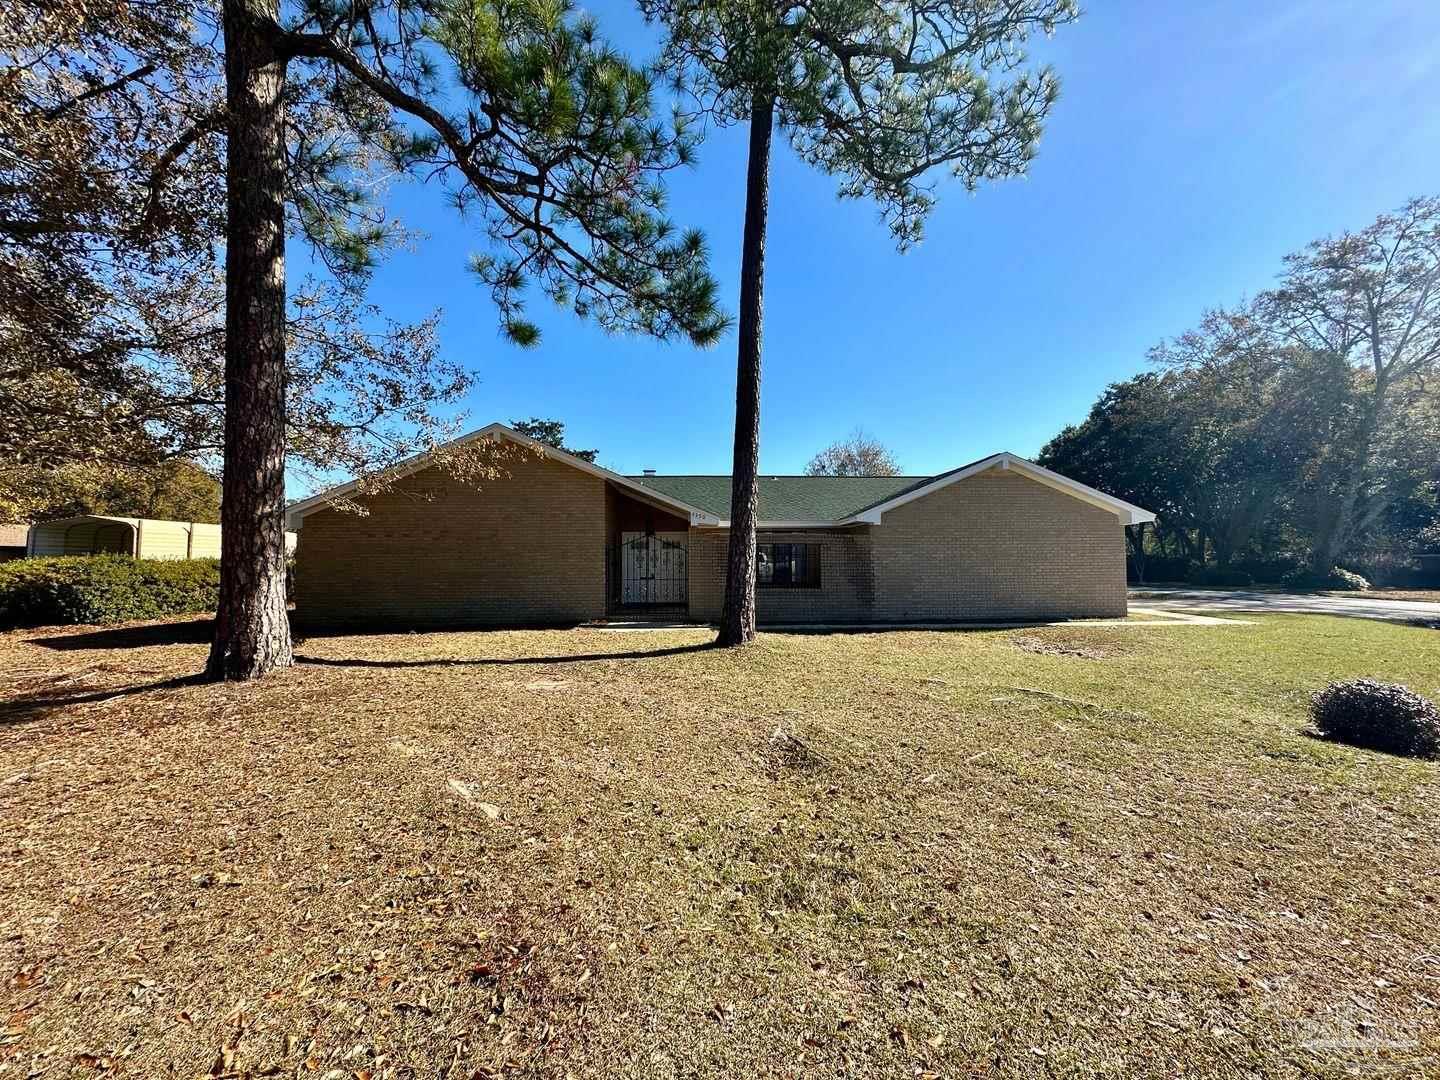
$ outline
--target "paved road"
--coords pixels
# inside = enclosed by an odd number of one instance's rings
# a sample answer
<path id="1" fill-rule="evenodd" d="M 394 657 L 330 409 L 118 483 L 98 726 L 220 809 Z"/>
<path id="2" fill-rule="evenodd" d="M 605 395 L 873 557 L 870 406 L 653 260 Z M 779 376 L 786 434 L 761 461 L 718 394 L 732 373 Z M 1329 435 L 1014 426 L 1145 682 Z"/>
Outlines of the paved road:
<path id="1" fill-rule="evenodd" d="M 1203 589 L 1163 586 L 1130 589 L 1130 598 L 1147 607 L 1212 613 L 1233 612 L 1276 612 L 1329 614 L 1382 620 L 1407 621 L 1426 619 L 1440 621 L 1440 603 L 1430 602 L 1366 599 L 1362 593 L 1346 597 L 1234 589 Z"/>

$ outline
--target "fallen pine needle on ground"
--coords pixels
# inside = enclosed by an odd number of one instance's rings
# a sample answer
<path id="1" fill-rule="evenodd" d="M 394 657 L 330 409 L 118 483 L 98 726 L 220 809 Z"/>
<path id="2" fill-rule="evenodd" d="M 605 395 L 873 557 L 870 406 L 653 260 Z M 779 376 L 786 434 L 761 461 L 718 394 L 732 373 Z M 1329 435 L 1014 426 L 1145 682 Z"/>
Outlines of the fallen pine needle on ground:
<path id="1" fill-rule="evenodd" d="M 743 1076 L 1345 1076 L 1368 1070 L 1418 1076 L 1439 1061 L 1440 767 L 1319 742 L 1303 734 L 1307 694 L 1331 679 L 1366 674 L 1440 692 L 1440 639 L 1434 630 L 1323 617 L 1275 616 L 1224 629 L 1047 628 L 1012 631 L 768 634 L 741 651 L 712 650 L 705 629 L 618 636 L 589 630 L 332 637 L 299 641 L 297 666 L 251 685 L 204 685 L 204 621 L 7 632 L 0 649 L 0 1076 L 397 1078 Z"/>

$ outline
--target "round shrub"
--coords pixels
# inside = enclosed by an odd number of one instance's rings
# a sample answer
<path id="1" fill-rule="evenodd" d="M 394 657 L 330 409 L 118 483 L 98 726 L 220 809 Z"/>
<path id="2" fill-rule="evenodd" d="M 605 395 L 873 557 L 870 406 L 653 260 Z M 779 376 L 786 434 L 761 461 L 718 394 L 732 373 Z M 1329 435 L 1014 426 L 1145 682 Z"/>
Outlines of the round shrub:
<path id="1" fill-rule="evenodd" d="M 1333 567 L 1327 582 L 1328 587 L 1334 590 L 1347 591 L 1368 591 L 1371 587 L 1370 582 L 1360 574 L 1338 567 Z"/>
<path id="2" fill-rule="evenodd" d="M 1315 728 L 1322 737 L 1351 745 L 1414 757 L 1440 758 L 1440 711 L 1432 702 L 1403 686 L 1365 679 L 1334 682 L 1312 697 L 1311 713 Z"/>

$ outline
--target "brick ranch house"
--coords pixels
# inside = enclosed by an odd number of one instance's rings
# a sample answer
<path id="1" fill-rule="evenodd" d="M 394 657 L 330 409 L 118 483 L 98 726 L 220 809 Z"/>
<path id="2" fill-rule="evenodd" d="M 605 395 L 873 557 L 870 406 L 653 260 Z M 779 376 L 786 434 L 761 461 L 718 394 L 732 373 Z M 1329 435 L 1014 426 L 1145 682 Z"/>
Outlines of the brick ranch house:
<path id="1" fill-rule="evenodd" d="M 350 483 L 290 506 L 287 527 L 300 532 L 296 571 L 298 621 L 307 628 L 423 628 L 565 624 L 647 613 L 707 622 L 718 621 L 723 601 L 730 493 L 729 476 L 620 475 L 493 424 L 463 438 L 513 441 L 533 449 L 505 468 L 507 475 L 476 487 L 462 483 L 423 457 L 401 466 L 389 491 L 362 497 Z M 759 488 L 757 615 L 762 623 L 888 623 L 1124 616 L 1126 609 L 1125 525 L 1153 521 L 1153 514 L 1011 454 L 1000 453 L 936 476 L 866 477 L 761 476 Z M 331 505 L 344 496 L 365 507 L 363 516 Z"/>

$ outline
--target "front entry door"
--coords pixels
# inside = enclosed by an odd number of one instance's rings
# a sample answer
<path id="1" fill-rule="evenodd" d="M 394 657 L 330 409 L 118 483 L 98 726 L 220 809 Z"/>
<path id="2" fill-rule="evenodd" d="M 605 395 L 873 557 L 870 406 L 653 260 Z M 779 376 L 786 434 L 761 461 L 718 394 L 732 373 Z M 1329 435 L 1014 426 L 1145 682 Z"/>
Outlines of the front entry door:
<path id="1" fill-rule="evenodd" d="M 687 534 L 682 532 L 645 534 L 637 532 L 621 533 L 621 602 L 626 605 L 682 605 L 687 602 L 688 588 Z"/>

